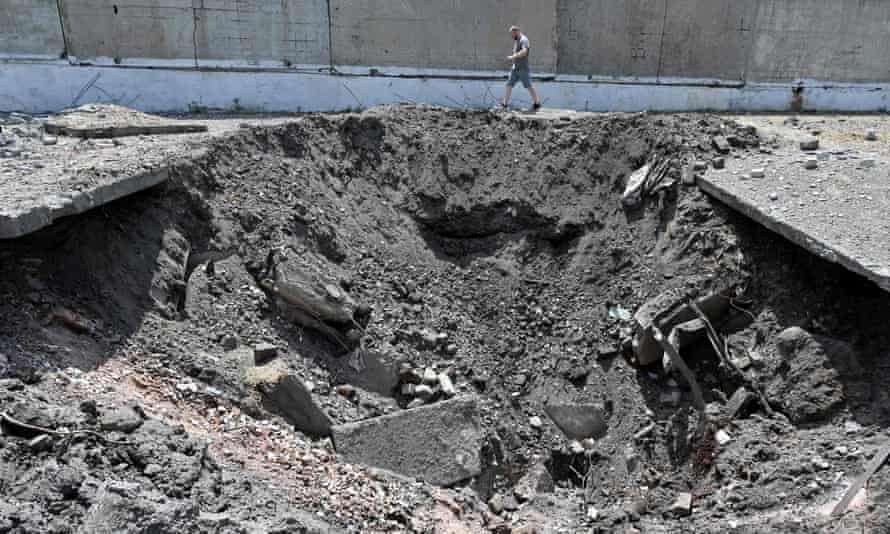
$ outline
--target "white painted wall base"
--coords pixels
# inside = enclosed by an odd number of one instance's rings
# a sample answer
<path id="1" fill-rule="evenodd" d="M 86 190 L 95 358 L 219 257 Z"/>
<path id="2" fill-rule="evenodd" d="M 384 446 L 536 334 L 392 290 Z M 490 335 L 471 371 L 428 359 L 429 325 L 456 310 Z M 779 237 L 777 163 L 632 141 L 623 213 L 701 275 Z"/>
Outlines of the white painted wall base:
<path id="1" fill-rule="evenodd" d="M 350 76 L 279 71 L 236 71 L 75 66 L 62 62 L 36 63 L 0 63 L 0 111 L 51 112 L 87 103 L 116 103 L 147 111 L 185 111 L 196 108 L 240 109 L 265 112 L 288 111 L 325 111 L 362 108 L 383 104 L 410 102 L 455 107 L 485 108 L 495 106 L 503 96 L 503 81 L 488 78 L 462 79 Z M 536 83 L 546 107 L 593 111 L 787 111 L 792 109 L 794 84 L 749 84 L 734 86 L 706 86 L 707 81 L 663 80 L 658 84 L 641 81 L 585 81 L 556 77 L 551 81 Z M 821 82 L 803 82 L 800 104 L 803 111 L 885 111 L 890 97 L 890 84 L 837 84 Z M 514 92 L 514 105 L 530 105 L 528 93 L 519 86 Z"/>

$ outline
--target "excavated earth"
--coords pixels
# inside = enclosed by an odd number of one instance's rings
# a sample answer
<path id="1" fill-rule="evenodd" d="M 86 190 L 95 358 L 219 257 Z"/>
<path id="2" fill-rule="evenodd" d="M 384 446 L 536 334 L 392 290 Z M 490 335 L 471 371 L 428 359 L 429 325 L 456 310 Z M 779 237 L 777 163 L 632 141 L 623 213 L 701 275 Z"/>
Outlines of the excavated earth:
<path id="1" fill-rule="evenodd" d="M 308 115 L 279 126 L 256 127 L 207 141 L 207 148 L 173 163 L 167 183 L 0 245 L 0 495 L 0 532 L 848 532 L 890 531 L 890 470 L 878 471 L 842 518 L 827 514 L 886 439 L 882 431 L 890 423 L 888 295 L 870 282 L 812 256 L 706 197 L 681 179 L 691 165 L 770 149 L 753 130 L 717 116 L 622 114 L 552 118 L 405 106 L 341 115 Z M 301 433 L 261 384 L 264 373 L 295 375 L 335 425 L 400 413 L 418 404 L 404 388 L 406 369 L 447 374 L 460 397 L 475 399 L 483 433 L 483 473 L 446 488 L 344 460 L 330 440 Z M 670 290 L 684 300 L 720 294 L 727 311 L 713 322 L 730 367 L 706 338 L 682 345 L 681 353 L 704 391 L 705 415 L 697 411 L 688 382 L 659 362 L 640 367 L 634 353 L 634 311 Z M 292 316 L 270 279 L 294 266 L 355 307 L 354 319 L 335 327 L 321 317 Z M 549 418 L 544 406 L 576 403 L 601 407 L 608 428 L 594 440 L 573 443 Z M 621 203 L 630 173 L 651 162 L 662 162 L 660 180 L 646 189 L 639 203 Z M 274 345 L 273 363 L 255 366 L 254 346 Z M 434 409 L 447 392 L 438 390 L 427 400 Z M 744 402 L 742 386 L 764 402 Z"/>

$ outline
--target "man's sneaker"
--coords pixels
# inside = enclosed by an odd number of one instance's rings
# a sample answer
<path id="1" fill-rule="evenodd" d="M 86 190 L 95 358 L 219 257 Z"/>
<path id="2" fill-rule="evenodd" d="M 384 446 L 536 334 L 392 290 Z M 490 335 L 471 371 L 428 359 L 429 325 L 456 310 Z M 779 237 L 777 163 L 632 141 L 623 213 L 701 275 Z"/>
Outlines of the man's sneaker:
<path id="1" fill-rule="evenodd" d="M 541 103 L 539 102 L 533 103 L 532 110 L 536 111 L 540 109 L 541 107 Z"/>

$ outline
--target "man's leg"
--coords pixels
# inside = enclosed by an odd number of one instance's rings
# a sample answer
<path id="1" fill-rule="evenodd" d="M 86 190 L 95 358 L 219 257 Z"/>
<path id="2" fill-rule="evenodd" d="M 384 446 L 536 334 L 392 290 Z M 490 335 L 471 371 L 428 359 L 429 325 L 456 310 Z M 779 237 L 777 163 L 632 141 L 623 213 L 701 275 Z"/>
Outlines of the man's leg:
<path id="1" fill-rule="evenodd" d="M 530 84 L 528 88 L 529 93 L 532 98 L 533 102 L 535 105 L 539 105 L 540 101 L 535 89 L 533 85 Z"/>
<path id="2" fill-rule="evenodd" d="M 508 82 L 505 87 L 505 91 L 504 100 L 503 104 L 504 108 L 507 108 L 511 99 L 512 87 Z"/>

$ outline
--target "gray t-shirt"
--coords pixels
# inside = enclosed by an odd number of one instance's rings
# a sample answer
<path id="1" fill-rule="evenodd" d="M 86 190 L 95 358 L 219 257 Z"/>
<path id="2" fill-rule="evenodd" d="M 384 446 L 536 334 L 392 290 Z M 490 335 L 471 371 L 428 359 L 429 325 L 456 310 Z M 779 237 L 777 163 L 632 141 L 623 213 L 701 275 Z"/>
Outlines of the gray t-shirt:
<path id="1" fill-rule="evenodd" d="M 522 58 L 515 59 L 513 67 L 514 70 L 524 72 L 529 72 L 529 70 L 530 40 L 523 34 L 521 34 L 519 39 L 514 41 L 514 54 L 517 53 L 523 49 L 529 49 L 529 54 Z"/>

